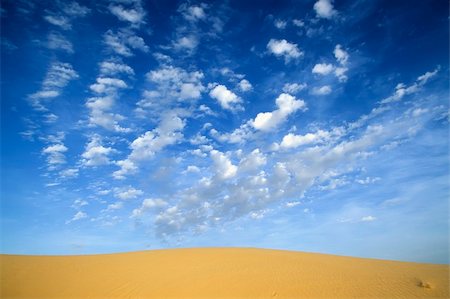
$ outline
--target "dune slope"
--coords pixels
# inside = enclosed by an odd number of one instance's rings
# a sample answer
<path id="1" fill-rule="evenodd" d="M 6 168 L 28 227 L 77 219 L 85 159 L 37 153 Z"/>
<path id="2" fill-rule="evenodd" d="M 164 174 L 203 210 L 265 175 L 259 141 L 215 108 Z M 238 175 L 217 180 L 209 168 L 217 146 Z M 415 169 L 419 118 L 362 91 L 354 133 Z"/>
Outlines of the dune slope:
<path id="1" fill-rule="evenodd" d="M 118 254 L 75 256 L 29 256 L 1 255 L 1 298 L 133 298 L 449 298 L 449 265 L 439 265 L 412 263 L 345 257 L 320 254 L 286 251 L 244 248 L 199 248 L 197 249 L 182 249 L 160 250 Z"/>

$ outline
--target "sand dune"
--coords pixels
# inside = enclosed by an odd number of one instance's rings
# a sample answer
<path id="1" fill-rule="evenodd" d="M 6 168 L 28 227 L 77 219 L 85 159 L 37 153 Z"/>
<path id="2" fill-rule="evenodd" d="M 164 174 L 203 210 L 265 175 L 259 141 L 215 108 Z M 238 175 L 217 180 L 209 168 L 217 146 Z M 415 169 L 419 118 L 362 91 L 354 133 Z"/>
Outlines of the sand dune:
<path id="1" fill-rule="evenodd" d="M 243 248 L 200 248 L 198 249 L 182 249 L 160 250 L 118 254 L 75 256 L 29 256 L 1 255 L 1 298 L 109 298 L 293 298 L 449 298 L 449 265 L 423 264 L 356 258 L 299 252 Z"/>

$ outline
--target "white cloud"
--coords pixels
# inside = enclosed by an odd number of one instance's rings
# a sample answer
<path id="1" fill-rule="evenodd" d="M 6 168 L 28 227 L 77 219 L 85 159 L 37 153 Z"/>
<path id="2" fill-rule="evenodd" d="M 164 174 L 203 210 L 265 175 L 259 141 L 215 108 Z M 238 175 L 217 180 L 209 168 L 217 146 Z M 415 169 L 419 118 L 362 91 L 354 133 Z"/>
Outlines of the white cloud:
<path id="1" fill-rule="evenodd" d="M 434 77 L 438 72 L 440 69 L 440 67 L 437 67 L 434 71 L 430 72 L 426 72 L 426 73 L 422 75 L 417 78 L 417 82 L 421 85 L 426 84 L 429 79 Z"/>
<path id="2" fill-rule="evenodd" d="M 239 164 L 239 171 L 254 171 L 258 170 L 261 166 L 264 166 L 267 162 L 267 158 L 258 148 L 254 150 L 249 154 L 243 158 L 241 160 Z"/>
<path id="3" fill-rule="evenodd" d="M 128 75 L 134 75 L 134 70 L 129 66 L 125 64 L 108 61 L 105 61 L 100 64 L 100 72 L 104 75 L 114 75 L 122 73 L 124 73 Z"/>
<path id="4" fill-rule="evenodd" d="M 43 83 L 43 88 L 62 88 L 66 86 L 70 81 L 79 77 L 77 73 L 73 68 L 71 64 L 67 63 L 56 62 L 51 65 L 49 70 Z"/>
<path id="5" fill-rule="evenodd" d="M 119 202 L 121 201 L 114 203 L 113 204 L 109 204 L 106 209 L 106 211 L 110 211 L 119 210 L 123 207 L 123 202 Z"/>
<path id="6" fill-rule="evenodd" d="M 199 42 L 198 38 L 194 35 L 190 35 L 188 36 L 184 36 L 176 40 L 173 44 L 175 49 L 178 50 L 182 50 L 186 49 L 187 50 L 192 51 L 198 46 Z"/>
<path id="7" fill-rule="evenodd" d="M 179 9 L 185 19 L 191 22 L 196 22 L 200 20 L 204 20 L 206 18 L 206 14 L 204 10 L 206 8 L 206 4 L 187 6 L 186 4 L 182 4 Z"/>
<path id="8" fill-rule="evenodd" d="M 113 177 L 118 180 L 121 180 L 125 179 L 127 175 L 134 173 L 138 170 L 138 168 L 134 162 L 128 159 L 124 159 L 126 160 L 117 161 L 115 164 L 121 168 L 113 173 Z"/>
<path id="9" fill-rule="evenodd" d="M 337 12 L 334 9 L 332 2 L 332 0 L 318 0 L 314 5 L 314 10 L 315 10 L 318 17 L 321 18 L 331 19 L 332 17 L 336 15 Z"/>
<path id="10" fill-rule="evenodd" d="M 283 39 L 282 40 L 270 39 L 270 40 L 267 45 L 267 49 L 273 54 L 278 57 L 284 57 L 286 63 L 291 62 L 289 61 L 297 59 L 302 56 L 303 56 L 303 52 L 299 50 L 298 46 L 297 45 L 293 43 L 289 43 L 287 40 Z"/>
<path id="11" fill-rule="evenodd" d="M 85 212 L 79 211 L 71 218 L 71 220 L 66 221 L 66 224 L 70 224 L 72 222 L 77 221 L 82 219 L 87 218 L 87 214 Z"/>
<path id="12" fill-rule="evenodd" d="M 360 168 L 358 164 L 370 157 L 371 153 L 376 153 L 383 145 L 396 140 L 402 140 L 411 136 L 408 130 L 412 125 L 416 126 L 425 125 L 424 118 L 412 118 L 411 113 L 419 102 L 407 103 L 411 107 L 394 118 L 388 119 L 383 115 L 369 123 L 372 118 L 360 117 L 364 121 L 357 120 L 358 127 L 351 123 L 327 129 L 331 137 L 322 143 L 312 137 L 303 138 L 304 149 L 292 151 L 275 151 L 266 156 L 267 162 L 263 163 L 264 159 L 250 159 L 263 153 L 259 150 L 244 154 L 245 147 L 240 146 L 243 150 L 225 153 L 210 148 L 203 150 L 198 149 L 198 155 L 201 156 L 209 152 L 210 156 L 216 155 L 217 162 L 202 164 L 201 178 L 188 187 L 177 191 L 172 198 L 179 201 L 159 211 L 152 225 L 155 229 L 156 235 L 163 238 L 176 237 L 187 231 L 194 233 L 244 217 L 258 217 L 262 211 L 270 210 L 274 203 L 281 202 L 290 207 L 300 204 L 299 200 L 308 189 L 319 190 L 332 189 L 352 182 L 355 171 Z M 359 211 L 348 220 L 354 223 L 361 221 L 364 215 L 366 222 L 375 220 L 365 211 Z M 241 160 L 239 164 L 232 162 L 235 157 Z M 365 125 L 364 129 L 355 130 Z M 422 98 L 417 101 L 428 101 Z"/>
<path id="13" fill-rule="evenodd" d="M 362 217 L 360 221 L 365 222 L 371 222 L 376 220 L 377 218 L 373 216 L 369 216 L 371 215 Z"/>
<path id="14" fill-rule="evenodd" d="M 223 67 L 218 70 L 219 71 L 221 75 L 229 77 L 231 80 L 229 81 L 235 81 L 244 79 L 245 75 L 244 74 L 236 73 L 234 71 L 227 67 Z"/>
<path id="15" fill-rule="evenodd" d="M 133 187 L 129 187 L 125 189 L 121 188 L 117 188 L 116 187 L 114 196 L 122 200 L 125 200 L 134 199 L 144 194 L 142 190 L 136 189 Z"/>
<path id="16" fill-rule="evenodd" d="M 108 156 L 115 151 L 110 147 L 106 147 L 102 146 L 101 141 L 101 137 L 98 135 L 94 135 L 86 146 L 84 153 L 82 155 L 82 159 L 81 163 L 85 166 L 97 166 L 110 164 L 111 162 Z"/>
<path id="17" fill-rule="evenodd" d="M 216 176 L 220 179 L 224 180 L 232 178 L 236 175 L 238 168 L 237 166 L 233 165 L 229 158 L 224 154 L 221 152 L 216 150 L 212 150 L 211 152 L 210 150 L 210 156 L 213 161 Z"/>
<path id="18" fill-rule="evenodd" d="M 73 203 L 71 207 L 75 209 L 79 209 L 84 206 L 88 205 L 88 202 L 84 200 L 80 199 L 76 199 Z"/>
<path id="19" fill-rule="evenodd" d="M 48 170 L 52 170 L 56 169 L 58 165 L 64 164 L 66 163 L 66 159 L 64 153 L 69 149 L 62 143 L 58 143 L 56 144 L 50 145 L 46 147 L 42 150 L 42 154 L 47 156 Z"/>
<path id="20" fill-rule="evenodd" d="M 167 202 L 161 199 L 157 198 L 156 199 L 150 198 L 146 198 L 148 199 L 144 199 L 140 207 L 136 209 L 135 208 L 132 212 L 131 218 L 137 218 L 141 217 L 144 213 L 152 209 L 158 211 L 167 206 L 168 204 Z"/>
<path id="21" fill-rule="evenodd" d="M 226 86 L 222 85 L 217 85 L 213 88 L 212 88 L 209 94 L 212 98 L 217 100 L 220 105 L 223 109 L 234 111 L 238 110 L 242 110 L 243 108 L 240 104 L 242 103 L 242 99 L 232 92 L 233 91 L 228 90 Z"/>
<path id="22" fill-rule="evenodd" d="M 181 86 L 179 95 L 181 99 L 197 99 L 201 97 L 201 93 L 203 89 L 199 86 L 194 84 L 195 83 L 183 83 Z"/>
<path id="23" fill-rule="evenodd" d="M 415 82 L 409 86 L 404 85 L 406 84 L 400 83 L 396 85 L 395 91 L 392 95 L 386 98 L 381 101 L 381 104 L 386 104 L 394 102 L 400 101 L 404 96 L 412 94 L 417 93 L 426 82 L 437 74 L 439 70 L 439 66 L 438 68 L 431 72 L 427 72 L 423 75 L 419 76 Z"/>
<path id="24" fill-rule="evenodd" d="M 115 100 L 114 95 L 109 95 L 101 97 L 92 97 L 87 99 L 86 106 L 90 110 L 89 117 L 89 126 L 99 126 L 104 128 L 108 130 L 119 132 L 129 132 L 131 129 L 121 127 L 118 122 L 124 119 L 122 115 L 110 112 L 114 106 Z"/>
<path id="25" fill-rule="evenodd" d="M 299 201 L 290 201 L 292 202 L 288 202 L 286 203 L 286 207 L 291 208 L 301 204 L 301 202 Z"/>
<path id="26" fill-rule="evenodd" d="M 59 117 L 56 115 L 52 113 L 47 113 L 49 114 L 45 114 L 44 117 L 45 118 L 44 123 L 49 123 L 47 124 L 53 123 L 57 121 Z"/>
<path id="27" fill-rule="evenodd" d="M 70 54 L 74 53 L 73 47 L 72 43 L 68 40 L 62 35 L 58 33 L 53 32 L 48 35 L 47 40 L 47 46 L 49 49 L 56 50 L 62 50 Z"/>
<path id="28" fill-rule="evenodd" d="M 39 91 L 30 95 L 29 97 L 32 99 L 39 99 L 43 98 L 43 99 L 47 98 L 51 98 L 56 97 L 60 95 L 60 92 L 55 90 L 43 90 Z"/>
<path id="29" fill-rule="evenodd" d="M 182 131 L 186 123 L 173 111 L 169 111 L 164 114 L 158 127 L 151 131 L 147 131 L 132 142 L 130 146 L 131 152 L 127 158 L 127 159 L 117 162 L 117 165 L 122 168 L 112 174 L 115 179 L 124 179 L 126 175 L 137 171 L 137 162 L 151 158 L 158 152 L 168 146 L 176 143 L 183 138 Z"/>
<path id="30" fill-rule="evenodd" d="M 277 97 L 276 102 L 278 109 L 271 112 L 259 113 L 253 121 L 251 121 L 251 124 L 255 129 L 263 131 L 270 131 L 274 129 L 286 120 L 289 115 L 299 110 L 306 110 L 306 104 L 303 100 L 297 99 L 293 96 L 286 93 L 282 93 Z"/>
<path id="31" fill-rule="evenodd" d="M 78 3 L 74 1 L 75 2 L 65 3 L 62 9 L 64 13 L 72 17 L 83 17 L 90 13 L 91 11 L 92 10 L 84 6 L 82 6 Z"/>
<path id="32" fill-rule="evenodd" d="M 111 4 L 108 8 L 112 14 L 116 16 L 119 20 L 129 22 L 133 25 L 140 25 L 138 24 L 144 23 L 145 12 L 140 5 L 135 5 L 134 7 L 126 8 L 124 6 L 120 5 L 115 5 Z"/>
<path id="33" fill-rule="evenodd" d="M 367 177 L 364 179 L 358 179 L 354 181 L 359 184 L 364 185 L 372 184 L 380 180 L 382 178 L 376 177 Z"/>
<path id="34" fill-rule="evenodd" d="M 345 51 L 340 44 L 339 44 L 335 46 L 334 52 L 333 52 L 336 59 L 341 65 L 345 65 L 348 62 L 349 56 L 348 52 Z"/>
<path id="35" fill-rule="evenodd" d="M 307 86 L 307 84 L 305 83 L 300 84 L 296 83 L 287 83 L 283 86 L 282 90 L 286 93 L 293 94 L 295 94 L 300 91 L 306 88 Z"/>
<path id="36" fill-rule="evenodd" d="M 334 69 L 334 67 L 332 64 L 328 64 L 322 63 L 321 64 L 317 64 L 313 67 L 312 72 L 313 73 L 322 75 L 326 75 L 331 73 Z"/>
<path id="37" fill-rule="evenodd" d="M 217 130 L 213 129 L 210 130 L 210 135 L 217 140 L 222 142 L 235 143 L 242 143 L 246 140 L 251 136 L 253 135 L 252 127 L 251 122 L 248 122 L 243 124 L 230 133 L 228 133 L 220 134 Z"/>
<path id="38" fill-rule="evenodd" d="M 322 143 L 330 138 L 330 133 L 326 131 L 320 130 L 319 130 L 315 133 L 308 133 L 304 135 L 297 135 L 290 133 L 284 136 L 280 145 L 281 148 L 295 148 L 303 145 L 312 144 Z"/>
<path id="39" fill-rule="evenodd" d="M 109 93 L 114 92 L 119 88 L 126 88 L 128 87 L 126 83 L 122 80 L 120 79 L 104 77 L 101 77 L 96 79 L 97 83 L 90 85 L 90 89 L 95 92 L 98 93 Z"/>
<path id="40" fill-rule="evenodd" d="M 266 210 L 263 210 L 252 212 L 249 214 L 250 218 L 257 220 L 260 219 L 264 218 L 267 212 L 268 214 L 269 210 L 265 209 Z"/>
<path id="41" fill-rule="evenodd" d="M 70 81 L 78 78 L 78 74 L 72 67 L 69 63 L 53 62 L 50 67 L 43 82 L 42 83 L 41 90 L 34 93 L 28 96 L 31 104 L 35 110 L 42 111 L 47 110 L 43 104 L 43 100 L 49 99 L 57 97 L 61 94 L 61 91 Z"/>
<path id="42" fill-rule="evenodd" d="M 331 87 L 329 85 L 325 85 L 320 87 L 315 87 L 313 88 L 311 93 L 314 95 L 327 95 L 331 93 L 332 91 Z"/>
<path id="43" fill-rule="evenodd" d="M 156 85 L 156 90 L 148 90 L 143 93 L 144 98 L 137 103 L 138 109 L 143 113 L 147 112 L 160 114 L 163 111 L 157 111 L 163 109 L 170 109 L 179 102 L 190 100 L 196 100 L 200 98 L 202 93 L 205 89 L 202 84 L 202 80 L 204 76 L 202 72 L 198 71 L 194 71 L 190 72 L 180 68 L 169 65 L 163 65 L 158 69 L 150 71 L 146 74 L 147 80 Z"/>
<path id="44" fill-rule="evenodd" d="M 242 79 L 238 84 L 239 87 L 242 92 L 246 92 L 251 90 L 252 89 L 252 85 L 251 84 L 248 80 L 244 79 Z"/>
<path id="45" fill-rule="evenodd" d="M 346 71 L 347 73 L 348 69 L 346 66 L 349 58 L 349 56 L 348 52 L 344 50 L 340 44 L 337 44 L 334 50 L 334 55 L 337 61 L 341 66 L 337 67 L 336 67 L 334 72 L 336 77 L 338 78 L 340 82 L 346 82 L 347 80 Z"/>
<path id="46" fill-rule="evenodd" d="M 62 15 L 48 15 L 44 16 L 44 18 L 47 22 L 51 24 L 59 27 L 64 30 L 68 30 L 72 28 L 71 23 L 70 25 L 70 20 L 69 18 Z"/>
<path id="47" fill-rule="evenodd" d="M 274 26 L 277 28 L 281 30 L 286 28 L 287 24 L 287 22 L 283 20 L 278 19 L 274 21 Z"/>
<path id="48" fill-rule="evenodd" d="M 346 75 L 345 75 L 348 69 L 344 67 L 337 67 L 335 70 L 335 75 L 339 80 L 341 82 L 346 82 L 348 78 L 347 77 Z"/>
<path id="49" fill-rule="evenodd" d="M 418 117 L 429 112 L 429 109 L 427 108 L 417 108 L 415 109 L 411 112 L 411 116 Z"/>
<path id="50" fill-rule="evenodd" d="M 144 39 L 136 35 L 130 30 L 123 29 L 116 33 L 112 32 L 114 31 L 108 30 L 104 35 L 104 43 L 113 51 L 117 54 L 128 57 L 133 56 L 132 48 L 133 49 L 139 50 L 145 53 L 149 51 L 149 47 L 145 43 Z"/>
<path id="51" fill-rule="evenodd" d="M 295 19 L 292 21 L 295 26 L 299 27 L 303 27 L 305 24 L 302 20 L 298 19 Z"/>
<path id="52" fill-rule="evenodd" d="M 77 177 L 79 172 L 80 171 L 76 168 L 68 168 L 70 169 L 66 169 L 59 172 L 59 176 L 64 179 L 73 178 Z"/>
<path id="53" fill-rule="evenodd" d="M 200 172 L 200 168 L 194 165 L 190 165 L 186 168 L 185 172 L 188 173 L 198 173 Z"/>

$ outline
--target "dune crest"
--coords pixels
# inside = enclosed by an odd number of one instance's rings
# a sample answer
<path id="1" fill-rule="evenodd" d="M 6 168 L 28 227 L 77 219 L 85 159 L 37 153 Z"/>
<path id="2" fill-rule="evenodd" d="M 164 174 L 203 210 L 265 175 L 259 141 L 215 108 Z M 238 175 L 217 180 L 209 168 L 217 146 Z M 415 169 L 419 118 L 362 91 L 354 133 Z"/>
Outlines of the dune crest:
<path id="1" fill-rule="evenodd" d="M 0 255 L 1 283 L 0 298 L 78 298 L 221 298 L 449 298 L 449 265 L 424 264 L 346 257 L 312 253 L 246 248 L 197 248 L 193 249 L 180 249 L 158 250 L 116 254 L 73 256 L 34 256 Z"/>

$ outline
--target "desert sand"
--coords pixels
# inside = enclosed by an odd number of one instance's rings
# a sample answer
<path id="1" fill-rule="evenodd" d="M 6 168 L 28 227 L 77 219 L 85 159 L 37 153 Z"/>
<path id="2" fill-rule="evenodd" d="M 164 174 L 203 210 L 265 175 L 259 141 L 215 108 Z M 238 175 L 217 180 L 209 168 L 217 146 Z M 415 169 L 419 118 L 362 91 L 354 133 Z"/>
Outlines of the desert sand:
<path id="1" fill-rule="evenodd" d="M 408 298 L 449 298 L 449 265 L 440 265 L 378 260 L 289 251 L 243 248 L 197 248 L 195 249 L 179 249 L 157 250 L 116 254 L 73 256 L 35 256 L 1 255 L 1 298 L 78 298 L 210 298 Z"/>

